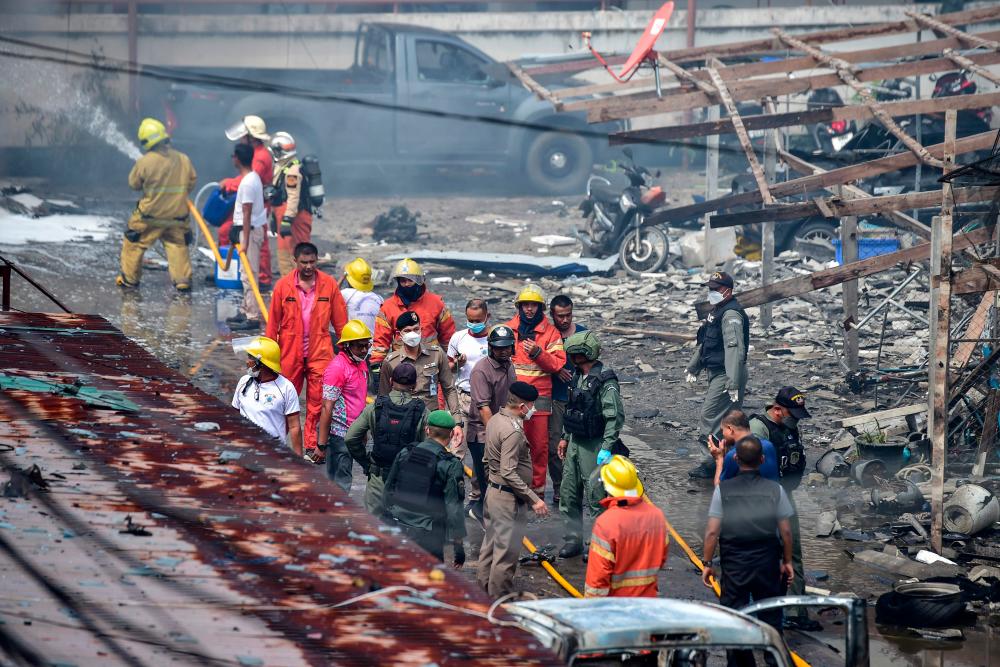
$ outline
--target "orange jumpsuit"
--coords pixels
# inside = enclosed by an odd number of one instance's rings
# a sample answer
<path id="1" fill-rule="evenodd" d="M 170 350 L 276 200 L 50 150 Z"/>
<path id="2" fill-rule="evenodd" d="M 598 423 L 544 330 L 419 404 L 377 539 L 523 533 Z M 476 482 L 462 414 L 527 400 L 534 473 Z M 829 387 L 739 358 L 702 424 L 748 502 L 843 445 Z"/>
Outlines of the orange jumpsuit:
<path id="1" fill-rule="evenodd" d="M 596 520 L 592 532 L 585 584 L 585 597 L 656 597 L 658 593 L 657 574 L 667 561 L 669 540 L 663 512 L 644 496 L 640 497 L 607 497 L 600 502 L 606 509 Z"/>
<path id="2" fill-rule="evenodd" d="M 310 317 L 308 335 L 308 350 L 304 349 L 304 325 L 300 301 L 302 296 L 298 287 L 298 269 L 276 281 L 272 297 L 266 335 L 278 342 L 281 350 L 281 372 L 300 392 L 305 380 L 307 406 L 304 437 L 304 447 L 311 450 L 317 446 L 317 428 L 322 405 L 322 380 L 324 371 L 334 356 L 330 332 L 331 325 L 337 337 L 348 320 L 346 305 L 335 279 L 322 271 L 316 271 L 315 298 Z"/>
<path id="3" fill-rule="evenodd" d="M 406 306 L 398 295 L 394 294 L 385 300 L 376 319 L 371 360 L 372 364 L 381 363 L 392 348 L 393 337 L 396 319 L 406 311 L 413 311 L 419 315 L 424 346 L 437 345 L 443 350 L 447 350 L 448 343 L 455 332 L 455 323 L 449 310 L 439 296 L 425 289 L 420 298 Z"/>
<path id="4" fill-rule="evenodd" d="M 534 330 L 534 341 L 541 350 L 531 359 L 522 346 L 522 339 L 518 330 L 521 315 L 517 315 L 505 324 L 515 332 L 517 340 L 512 361 L 514 365 L 517 380 L 530 384 L 538 390 L 539 395 L 535 403 L 536 412 L 532 418 L 524 422 L 524 432 L 529 444 L 532 463 L 532 487 L 537 493 L 545 487 L 548 453 L 548 419 L 552 409 L 552 374 L 557 373 L 565 366 L 567 358 L 560 333 L 548 320 L 544 315 Z"/>

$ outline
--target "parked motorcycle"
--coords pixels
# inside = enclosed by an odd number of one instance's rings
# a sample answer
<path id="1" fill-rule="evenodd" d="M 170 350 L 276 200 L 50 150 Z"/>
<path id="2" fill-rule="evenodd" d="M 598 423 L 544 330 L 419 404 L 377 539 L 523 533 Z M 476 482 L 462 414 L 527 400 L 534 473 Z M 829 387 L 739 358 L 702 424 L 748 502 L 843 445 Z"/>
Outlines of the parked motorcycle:
<path id="1" fill-rule="evenodd" d="M 607 177 L 595 174 L 590 177 L 587 184 L 587 198 L 578 206 L 588 223 L 583 231 L 577 230 L 576 235 L 582 244 L 584 256 L 607 257 L 617 253 L 620 265 L 631 275 L 638 276 L 643 273 L 656 272 L 667 262 L 669 242 L 665 231 L 657 225 L 643 225 L 646 217 L 666 202 L 666 194 L 661 187 L 651 185 L 652 174 L 644 167 L 636 165 L 632 151 L 627 148 L 623 151 L 627 159 L 622 165 L 628 184 L 624 188 L 617 186 Z"/>

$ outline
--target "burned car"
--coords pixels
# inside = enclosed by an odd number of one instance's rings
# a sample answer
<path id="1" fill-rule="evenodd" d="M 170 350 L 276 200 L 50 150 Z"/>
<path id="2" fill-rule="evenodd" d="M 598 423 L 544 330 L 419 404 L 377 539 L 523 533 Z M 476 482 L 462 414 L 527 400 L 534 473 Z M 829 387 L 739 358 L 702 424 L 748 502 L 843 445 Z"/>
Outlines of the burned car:
<path id="1" fill-rule="evenodd" d="M 866 612 L 866 601 L 857 598 L 818 596 L 788 596 L 765 600 L 738 611 L 717 604 L 666 598 L 617 598 L 551 599 L 509 603 L 503 607 L 517 622 L 568 665 L 652 665 L 666 667 L 697 667 L 727 664 L 727 652 L 744 651 L 758 663 L 789 667 L 806 664 L 791 652 L 778 632 L 752 614 L 800 606 L 841 609 L 845 614 L 847 639 L 843 659 L 846 667 L 866 667 L 869 663 Z"/>

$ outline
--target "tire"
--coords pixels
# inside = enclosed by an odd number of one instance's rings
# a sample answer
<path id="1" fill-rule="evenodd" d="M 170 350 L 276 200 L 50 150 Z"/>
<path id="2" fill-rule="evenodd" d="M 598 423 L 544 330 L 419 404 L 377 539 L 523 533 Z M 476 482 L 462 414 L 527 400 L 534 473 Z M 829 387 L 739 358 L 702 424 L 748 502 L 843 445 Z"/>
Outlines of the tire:
<path id="1" fill-rule="evenodd" d="M 805 221 L 794 233 L 792 241 L 792 249 L 796 250 L 803 256 L 819 261 L 828 261 L 834 259 L 836 252 L 833 241 L 839 239 L 839 225 L 822 218 L 816 218 Z"/>
<path id="2" fill-rule="evenodd" d="M 626 272 L 633 277 L 637 277 L 644 273 L 652 273 L 661 269 L 668 259 L 669 241 L 663 230 L 655 226 L 648 226 L 629 232 L 623 239 L 619 249 L 619 263 Z"/>
<path id="3" fill-rule="evenodd" d="M 586 182 L 593 168 L 594 152 L 587 140 L 575 135 L 561 132 L 544 132 L 533 138 L 528 145 L 525 160 L 525 172 L 532 188 L 541 194 L 552 195 L 582 194 L 586 188 Z"/>

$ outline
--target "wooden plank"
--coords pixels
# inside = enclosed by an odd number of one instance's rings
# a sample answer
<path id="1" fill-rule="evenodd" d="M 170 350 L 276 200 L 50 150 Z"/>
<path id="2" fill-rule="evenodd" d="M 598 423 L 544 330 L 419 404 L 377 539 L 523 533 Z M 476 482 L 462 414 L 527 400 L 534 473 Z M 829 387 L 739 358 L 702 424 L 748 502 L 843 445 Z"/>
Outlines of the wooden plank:
<path id="1" fill-rule="evenodd" d="M 998 420 L 997 416 L 1000 411 L 1000 391 L 992 388 L 988 393 L 984 418 L 984 425 L 980 441 L 977 447 L 976 459 L 972 471 L 973 478 L 984 475 L 988 456 L 994 446 L 998 429 Z"/>
<path id="2" fill-rule="evenodd" d="M 582 97 L 599 94 L 611 93 L 621 91 L 634 91 L 635 89 L 654 88 L 656 82 L 651 78 L 643 77 L 641 78 L 635 77 L 627 82 L 616 82 L 600 84 L 595 84 L 559 89 L 559 95 L 560 99 L 565 100 L 571 98 Z M 570 105 L 576 103 L 564 103 L 564 109 L 568 111 Z"/>
<path id="3" fill-rule="evenodd" d="M 923 163 L 933 166 L 942 166 L 941 161 L 931 156 L 921 144 L 902 129 L 884 109 L 881 104 L 854 74 L 854 67 L 849 63 L 824 52 L 814 46 L 792 36 L 780 29 L 772 29 L 782 42 L 804 51 L 816 59 L 817 63 L 836 69 L 838 76 L 858 94 L 878 121 L 905 146 L 919 157 Z"/>
<path id="4" fill-rule="evenodd" d="M 858 314 L 858 279 L 847 280 L 843 285 L 842 294 L 843 311 L 845 326 L 841 328 L 844 330 L 843 351 L 846 364 L 851 372 L 857 372 L 859 367 L 859 333 L 856 327 L 847 327 L 846 322 L 857 322 Z M 858 221 L 856 216 L 848 216 L 841 219 L 840 234 L 843 264 L 849 264 L 858 261 Z"/>
<path id="5" fill-rule="evenodd" d="M 705 197 L 709 198 L 718 194 L 719 170 L 720 153 L 718 137 L 709 137 L 707 142 L 706 159 L 706 182 Z M 707 271 L 714 266 L 712 251 L 714 247 L 713 238 L 714 233 L 706 216 L 703 227 L 704 257 L 704 265 Z M 719 105 L 714 105 L 708 109 L 709 118 L 718 118 L 720 113 Z"/>
<path id="6" fill-rule="evenodd" d="M 666 58 L 662 54 L 658 56 L 658 61 L 660 65 L 670 71 L 678 80 L 693 85 L 703 92 L 713 97 L 717 96 L 716 90 L 718 87 L 703 80 L 694 76 L 693 74 Z"/>
<path id="7" fill-rule="evenodd" d="M 908 151 L 894 155 L 807 176 L 771 185 L 771 194 L 776 197 L 783 197 L 808 194 L 824 188 L 905 168 L 917 164 L 916 156 Z M 741 205 L 761 203 L 760 193 L 755 191 L 708 200 L 702 203 L 658 211 L 647 218 L 650 225 L 686 219 L 704 213 Z M 961 139 L 956 144 L 956 150 L 959 154 L 991 148 L 997 132 L 990 131 Z M 934 155 L 943 155 L 943 143 L 926 148 Z"/>
<path id="8" fill-rule="evenodd" d="M 954 295 L 983 294 L 985 299 L 987 294 L 995 294 L 1000 288 L 1000 279 L 986 270 L 986 266 L 982 264 L 976 264 L 969 268 L 955 273 L 952 280 L 952 291 Z M 956 354 L 968 345 L 968 354 L 970 356 L 975 347 L 975 343 L 961 343 Z M 953 369 L 964 367 L 968 363 L 968 355 L 959 367 L 954 365 L 963 360 L 953 359 Z M 962 337 L 974 338 L 981 334 L 972 330 Z"/>
<path id="9" fill-rule="evenodd" d="M 950 37 L 942 39 L 916 42 L 864 50 L 839 52 L 837 56 L 850 63 L 882 63 L 904 58 L 941 54 L 946 49 L 962 48 L 963 44 L 958 39 Z M 773 59 L 728 65 L 722 77 L 727 81 L 745 81 L 754 77 L 779 74 L 786 77 L 795 72 L 814 69 L 816 64 L 811 57 L 794 57 Z M 598 93 L 627 91 L 622 97 L 635 100 L 653 99 L 654 93 L 638 89 L 652 87 L 650 79 L 634 80 L 629 82 L 618 84 L 613 83 L 559 90 L 560 99 Z M 566 103 L 564 109 L 568 111 L 587 110 L 605 105 L 607 99 L 589 99 Z M 709 77 L 704 69 L 684 70 L 696 80 L 708 81 Z M 983 37 L 1000 39 L 1000 31 L 982 33 Z"/>
<path id="10" fill-rule="evenodd" d="M 563 103 L 547 89 L 536 81 L 518 65 L 512 62 L 508 62 L 507 65 L 512 74 L 527 88 L 534 93 L 539 98 L 552 104 L 558 111 Z"/>
<path id="11" fill-rule="evenodd" d="M 885 215 L 901 228 L 926 239 L 930 239 L 930 229 L 918 220 L 900 211 L 891 211 Z M 782 150 L 780 154 L 787 164 L 800 173 L 822 173 L 824 170 Z M 838 188 L 841 195 L 845 195 L 849 198 L 869 198 L 874 196 L 856 186 L 844 184 L 836 186 L 827 186 L 826 191 L 834 192 Z M 911 152 L 905 155 L 913 155 Z"/>
<path id="12" fill-rule="evenodd" d="M 957 338 L 962 339 L 975 339 L 981 336 L 987 322 L 988 315 L 995 302 L 997 295 L 997 291 L 988 291 L 984 295 L 966 328 Z M 968 363 L 977 345 L 973 340 L 967 340 L 958 344 L 950 365 L 952 372 L 960 372 Z M 957 287 L 958 278 L 956 277 L 953 288 Z M 961 293 L 957 288 L 954 293 Z"/>
<path id="13" fill-rule="evenodd" d="M 773 222 L 764 222 L 761 228 L 761 286 L 767 286 L 773 282 L 775 240 L 774 236 L 775 226 Z M 764 164 L 765 178 L 768 183 L 774 183 L 776 179 L 777 153 L 781 145 L 781 136 L 776 130 L 767 134 L 765 138 Z M 759 310 L 761 327 L 766 331 L 772 326 L 772 310 L 770 304 L 763 304 Z M 764 100 L 765 107 L 769 113 L 773 113 L 775 109 L 773 98 L 768 98 Z"/>
<path id="14" fill-rule="evenodd" d="M 954 27 L 925 14 L 920 13 L 907 10 L 904 13 L 918 23 L 939 33 L 947 34 L 958 39 L 971 48 L 982 48 L 990 50 L 1000 50 L 1000 42 L 982 38 L 976 35 L 961 31 Z"/>
<path id="15" fill-rule="evenodd" d="M 881 423 L 890 420 L 925 413 L 928 408 L 926 403 L 914 404 L 845 418 L 834 422 L 834 426 L 841 428 L 846 428 L 858 426 L 875 422 Z"/>
<path id="16" fill-rule="evenodd" d="M 723 104 L 726 108 L 740 143 L 747 157 L 751 171 L 762 197 L 762 201 L 767 205 L 773 204 L 774 200 L 770 193 L 766 179 L 748 134 L 743 124 L 737 108 L 724 81 L 715 67 L 709 67 L 709 73 L 716 90 Z"/>
<path id="17" fill-rule="evenodd" d="M 692 91 L 682 88 L 666 88 L 661 97 L 636 95 L 605 98 L 600 105 L 588 111 L 588 122 L 603 122 L 703 107 L 713 103 L 712 98 L 701 91 Z M 805 94 L 813 90 L 844 85 L 836 73 L 824 73 L 799 78 L 775 77 L 731 82 L 729 86 L 735 102 L 755 100 L 768 95 Z M 938 73 L 954 70 L 954 64 L 949 58 L 943 57 L 905 62 L 857 70 L 854 74 L 859 81 L 870 82 Z M 993 65 L 1000 61 L 997 52 L 969 55 L 970 60 L 981 66 Z"/>
<path id="18" fill-rule="evenodd" d="M 887 254 L 875 256 L 850 264 L 846 264 L 774 283 L 770 286 L 747 290 L 736 295 L 740 303 L 746 308 L 800 295 L 842 283 L 846 281 L 879 273 L 892 268 L 898 264 L 907 264 L 919 261 L 927 261 L 930 255 L 930 243 L 925 243 Z M 993 227 L 977 229 L 971 232 L 959 234 L 953 243 L 953 252 L 990 241 Z M 695 304 L 700 315 L 711 309 L 706 300 Z"/>
<path id="19" fill-rule="evenodd" d="M 711 217 L 711 226 L 715 228 L 753 224 L 771 220 L 777 222 L 785 222 L 813 216 L 824 215 L 830 218 L 843 217 L 849 215 L 866 215 L 873 214 L 886 215 L 892 211 L 903 209 L 933 208 L 939 206 L 942 193 L 941 189 L 921 192 L 873 197 L 865 199 L 841 200 L 830 198 L 822 200 L 829 211 L 825 214 L 815 202 L 804 202 L 730 214 L 719 214 Z M 969 203 L 992 200 L 996 191 L 996 186 L 988 187 L 969 187 L 955 190 L 955 203 Z"/>
<path id="20" fill-rule="evenodd" d="M 992 72 L 978 65 L 968 58 L 959 54 L 952 49 L 945 49 L 943 55 L 953 61 L 960 68 L 968 70 L 997 85 L 1000 85 L 1000 77 Z"/>

